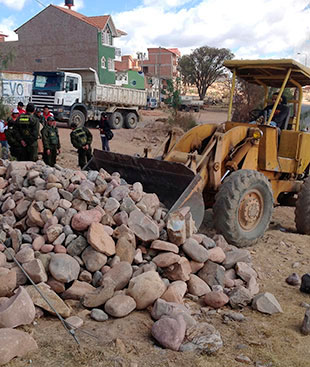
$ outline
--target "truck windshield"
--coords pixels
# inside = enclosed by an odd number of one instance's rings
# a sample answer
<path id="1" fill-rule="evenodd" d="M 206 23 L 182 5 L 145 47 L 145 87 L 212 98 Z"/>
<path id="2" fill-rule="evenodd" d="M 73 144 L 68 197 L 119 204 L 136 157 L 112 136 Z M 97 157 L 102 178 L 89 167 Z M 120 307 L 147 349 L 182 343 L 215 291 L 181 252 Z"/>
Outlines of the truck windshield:
<path id="1" fill-rule="evenodd" d="M 64 77 L 59 75 L 35 75 L 34 82 L 34 89 L 42 90 L 57 91 L 62 91 L 64 87 Z"/>

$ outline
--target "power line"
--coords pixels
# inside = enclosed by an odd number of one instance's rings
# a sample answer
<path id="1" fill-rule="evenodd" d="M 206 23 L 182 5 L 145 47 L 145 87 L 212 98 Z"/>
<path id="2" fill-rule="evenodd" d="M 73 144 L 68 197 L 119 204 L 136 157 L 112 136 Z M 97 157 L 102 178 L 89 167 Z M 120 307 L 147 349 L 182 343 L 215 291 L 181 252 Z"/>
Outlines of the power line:
<path id="1" fill-rule="evenodd" d="M 36 0 L 35 1 L 41 5 L 41 6 L 45 8 L 47 6 L 41 2 L 42 1 Z"/>

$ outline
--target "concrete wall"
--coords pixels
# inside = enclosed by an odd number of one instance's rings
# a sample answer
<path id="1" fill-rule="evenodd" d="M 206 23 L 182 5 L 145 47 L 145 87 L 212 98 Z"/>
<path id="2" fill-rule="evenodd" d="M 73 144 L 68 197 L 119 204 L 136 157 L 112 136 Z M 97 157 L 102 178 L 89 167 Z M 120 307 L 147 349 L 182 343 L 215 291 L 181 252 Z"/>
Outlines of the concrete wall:
<path id="1" fill-rule="evenodd" d="M 57 68 L 66 67 L 78 68 L 91 67 L 98 70 L 98 52 L 97 29 L 81 20 L 62 11 L 54 7 L 49 6 L 22 26 L 17 32 L 19 37 L 19 41 L 0 43 L 0 53 L 6 53 L 12 49 L 15 56 L 12 64 L 8 65 L 8 70 L 27 72 L 56 70 Z"/>
<path id="2" fill-rule="evenodd" d="M 0 97 L 4 104 L 8 105 L 12 108 L 16 108 L 18 102 L 22 101 L 26 106 L 29 101 L 29 97 L 31 96 L 32 85 L 33 79 L 33 75 L 28 73 L 8 72 L 0 72 Z"/>

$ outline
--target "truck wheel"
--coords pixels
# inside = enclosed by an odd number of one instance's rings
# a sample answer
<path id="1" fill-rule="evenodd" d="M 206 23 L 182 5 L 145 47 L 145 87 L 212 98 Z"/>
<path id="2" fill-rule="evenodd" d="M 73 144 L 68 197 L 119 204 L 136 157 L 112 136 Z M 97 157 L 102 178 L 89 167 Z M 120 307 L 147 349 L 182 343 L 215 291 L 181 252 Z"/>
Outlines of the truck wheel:
<path id="1" fill-rule="evenodd" d="M 71 114 L 69 123 L 70 125 L 71 126 L 73 122 L 77 124 L 78 127 L 84 126 L 85 122 L 85 115 L 79 110 L 74 110 Z"/>
<path id="2" fill-rule="evenodd" d="M 229 243 L 241 248 L 255 243 L 265 232 L 269 225 L 273 210 L 273 197 L 271 185 L 268 180 L 262 173 L 252 170 L 240 170 L 232 173 L 224 182 L 215 197 L 215 203 L 213 207 L 215 228 L 221 233 Z"/>
<path id="3" fill-rule="evenodd" d="M 123 120 L 123 115 L 119 112 L 114 112 L 111 116 L 109 122 L 110 120 L 110 127 L 113 129 L 119 129 L 123 127 L 124 119 Z"/>
<path id="4" fill-rule="evenodd" d="M 308 177 L 304 182 L 302 185 L 301 190 L 298 194 L 295 211 L 295 222 L 298 234 L 299 233 L 306 234 L 310 234 L 310 223 L 309 219 L 310 209 L 310 177 Z"/>
<path id="5" fill-rule="evenodd" d="M 125 127 L 129 129 L 129 128 L 131 129 L 136 128 L 138 122 L 138 118 L 136 114 L 132 112 L 131 112 L 127 114 L 125 120 Z"/>

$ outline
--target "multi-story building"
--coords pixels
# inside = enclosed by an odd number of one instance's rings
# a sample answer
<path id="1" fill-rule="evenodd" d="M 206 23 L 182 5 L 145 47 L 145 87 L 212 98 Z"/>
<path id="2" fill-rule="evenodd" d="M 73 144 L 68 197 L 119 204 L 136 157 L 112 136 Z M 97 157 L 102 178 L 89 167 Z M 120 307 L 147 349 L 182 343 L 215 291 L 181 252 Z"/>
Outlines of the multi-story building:
<path id="1" fill-rule="evenodd" d="M 160 79 L 175 79 L 178 75 L 178 71 L 177 69 L 178 61 L 181 55 L 179 50 L 176 48 L 166 49 L 168 48 L 159 47 L 157 48 L 148 48 L 148 58 L 144 60 L 143 59 L 138 62 L 143 72 L 147 75 L 158 77 Z"/>
<path id="2" fill-rule="evenodd" d="M 89 17 L 74 11 L 70 7 L 66 8 L 54 5 L 50 5 L 14 31 L 18 34 L 18 41 L 12 41 L 0 42 L 0 52 L 2 55 L 13 54 L 13 61 L 7 65 L 6 70 L 11 70 L 23 72 L 44 71 L 50 71 L 63 68 L 92 68 L 96 70 L 98 74 L 100 82 L 106 84 L 115 84 L 115 70 L 114 66 L 115 60 L 121 60 L 121 50 L 114 46 L 114 38 L 126 35 L 126 33 L 121 31 L 116 28 L 110 15 L 96 16 Z"/>

